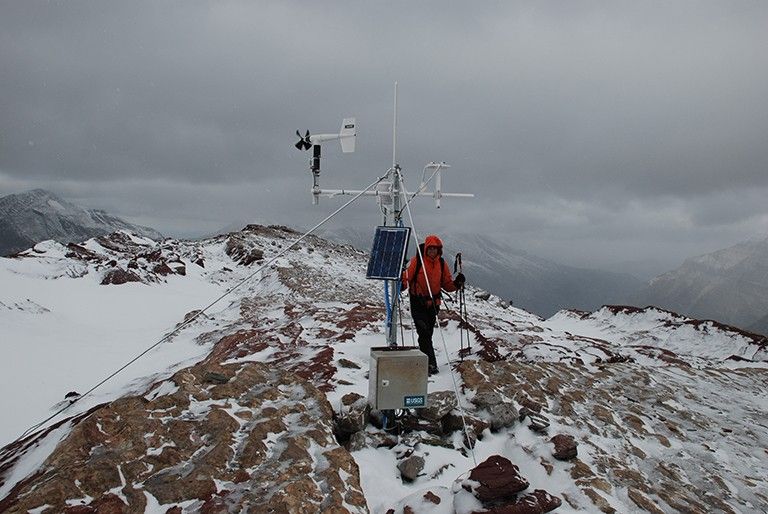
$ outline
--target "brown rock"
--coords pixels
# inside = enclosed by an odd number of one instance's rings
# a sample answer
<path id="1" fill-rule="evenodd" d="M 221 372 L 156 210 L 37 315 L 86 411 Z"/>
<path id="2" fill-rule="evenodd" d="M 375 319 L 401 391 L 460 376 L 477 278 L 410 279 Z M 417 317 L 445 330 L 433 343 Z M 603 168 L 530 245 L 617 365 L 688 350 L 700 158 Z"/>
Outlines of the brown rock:
<path id="1" fill-rule="evenodd" d="M 613 469 L 614 481 L 618 481 L 623 485 L 635 488 L 646 493 L 650 492 L 651 490 L 642 474 L 636 470 L 623 468 Z"/>
<path id="2" fill-rule="evenodd" d="M 155 265 L 152 271 L 156 274 L 163 276 L 169 275 L 174 273 L 172 269 L 169 267 L 167 263 L 163 262 L 160 263 L 156 265 Z"/>
<path id="3" fill-rule="evenodd" d="M 248 266 L 253 263 L 263 260 L 264 256 L 263 250 L 257 247 L 253 241 L 246 235 L 239 233 L 232 233 L 226 241 L 225 251 L 233 260 L 244 266 Z"/>
<path id="4" fill-rule="evenodd" d="M 589 477 L 593 477 L 594 473 L 590 467 L 585 463 L 575 458 L 574 464 L 570 470 L 571 477 L 575 479 L 579 479 Z"/>
<path id="5" fill-rule="evenodd" d="M 430 491 L 423 495 L 425 500 L 430 502 L 436 504 L 436 505 L 441 503 L 441 498 Z"/>
<path id="6" fill-rule="evenodd" d="M 433 422 L 438 422 L 446 415 L 456 408 L 457 404 L 455 393 L 451 391 L 436 391 L 428 394 L 427 402 L 428 408 L 423 408 L 418 410 L 419 416 Z"/>
<path id="7" fill-rule="evenodd" d="M 464 431 L 464 422 L 466 422 L 468 431 L 473 439 L 482 439 L 483 432 L 490 427 L 490 423 L 488 421 L 465 414 L 464 418 L 457 414 L 449 413 L 441 419 L 442 430 L 444 434 L 449 434 L 458 431 Z"/>
<path id="8" fill-rule="evenodd" d="M 564 434 L 559 434 L 549 439 L 555 446 L 553 453 L 554 457 L 559 460 L 570 460 L 576 458 L 577 454 L 577 447 L 578 445 L 573 436 Z"/>
<path id="9" fill-rule="evenodd" d="M 359 365 L 352 361 L 344 358 L 340 358 L 338 362 L 339 366 L 343 368 L 354 369 L 361 369 Z"/>
<path id="10" fill-rule="evenodd" d="M 513 499 L 517 493 L 529 487 L 529 482 L 519 474 L 519 468 L 506 458 L 495 454 L 470 471 L 469 479 L 480 484 L 473 492 L 477 498 L 484 502 L 507 499 Z M 470 490 L 469 486 L 464 485 L 465 489 Z"/>
<path id="11" fill-rule="evenodd" d="M 551 495 L 547 492 L 543 490 L 537 489 L 514 502 L 503 505 L 493 507 L 488 511 L 483 511 L 487 514 L 542 514 L 556 509 L 562 505 L 562 499 Z"/>
<path id="12" fill-rule="evenodd" d="M 341 404 L 347 407 L 367 401 L 365 397 L 359 394 L 354 392 L 350 392 L 341 397 Z"/>
<path id="13" fill-rule="evenodd" d="M 605 424 L 616 425 L 611 411 L 605 407 L 599 404 L 595 404 L 593 407 L 593 413 L 596 418 L 601 421 Z"/>
<path id="14" fill-rule="evenodd" d="M 179 390 L 148 401 L 145 396 L 125 397 L 66 421 L 73 424 L 71 431 L 44 462 L 39 473 L 20 483 L 0 504 L 1 511 L 24 512 L 48 503 L 50 512 L 65 512 L 67 500 L 87 495 L 96 499 L 89 505 L 75 507 L 84 512 L 143 512 L 146 506 L 145 489 L 162 503 L 171 506 L 192 500 L 205 501 L 201 513 L 236 512 L 247 509 L 253 512 L 343 512 L 346 504 L 364 509 L 366 504 L 359 482 L 359 471 L 352 457 L 334 441 L 332 430 L 333 412 L 324 395 L 311 384 L 271 366 L 249 361 L 221 366 L 210 357 L 201 363 L 178 372 L 169 379 Z M 207 373 L 217 373 L 237 380 L 206 380 Z M 217 491 L 214 480 L 231 484 L 232 491 Z M 115 488 L 120 489 L 128 505 L 114 495 L 103 494 Z M 321 471 L 313 464 L 315 457 L 325 463 Z M 135 483 L 143 483 L 143 490 L 133 489 Z M 219 353 L 212 353 L 226 360 L 227 352 Z M 273 494 L 275 484 L 280 484 L 280 492 Z M 291 419 L 290 427 L 282 422 Z"/>
<path id="15" fill-rule="evenodd" d="M 602 496 L 594 490 L 589 488 L 582 489 L 584 493 L 600 511 L 606 514 L 616 514 L 616 509 L 612 507 L 608 501 Z"/>
<path id="16" fill-rule="evenodd" d="M 414 482 L 423 469 L 425 464 L 425 460 L 423 457 L 416 455 L 411 455 L 411 456 L 399 462 L 397 466 L 399 471 L 400 471 L 403 482 Z"/>
<path id="17" fill-rule="evenodd" d="M 653 514 L 664 514 L 663 510 L 662 510 L 651 500 L 640 491 L 632 487 L 628 487 L 628 495 L 631 500 L 639 507 Z"/>
<path id="18" fill-rule="evenodd" d="M 107 272 L 101 281 L 101 285 L 119 285 L 131 282 L 141 282 L 140 277 L 133 272 L 118 267 Z"/>
<path id="19" fill-rule="evenodd" d="M 539 414 L 542 410 L 542 405 L 538 402 L 534 401 L 534 400 L 527 396 L 523 396 L 517 401 L 521 406 L 526 408 L 531 411 Z"/>
<path id="20" fill-rule="evenodd" d="M 503 402 L 501 395 L 495 391 L 478 391 L 478 393 L 471 399 L 471 403 L 478 407 L 480 409 L 484 409 L 489 407 Z"/>

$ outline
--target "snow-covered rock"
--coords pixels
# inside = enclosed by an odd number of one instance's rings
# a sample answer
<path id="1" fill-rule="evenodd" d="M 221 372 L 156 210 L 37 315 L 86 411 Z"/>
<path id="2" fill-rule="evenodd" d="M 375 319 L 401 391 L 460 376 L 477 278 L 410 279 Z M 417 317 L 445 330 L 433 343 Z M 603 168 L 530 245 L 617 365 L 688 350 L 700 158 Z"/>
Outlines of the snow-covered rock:
<path id="1" fill-rule="evenodd" d="M 125 231 L 67 246 L 47 241 L 13 259 L 0 259 L 0 322 L 4 354 L 14 359 L 0 359 L 0 390 L 26 392 L 3 395 L 0 432 L 0 510 L 7 511 L 119 508 L 151 512 L 240 511 L 247 504 L 254 512 L 282 505 L 287 511 L 386 512 L 471 512 L 486 508 L 470 488 L 460 487 L 477 463 L 496 455 L 513 463 L 530 486 L 510 498 L 509 508 L 521 509 L 563 500 L 557 512 L 708 511 L 756 512 L 767 507 L 768 437 L 765 430 L 766 340 L 715 322 L 701 322 L 656 309 L 608 307 L 591 312 L 562 311 L 548 320 L 499 302 L 476 300 L 471 285 L 466 296 L 472 352 L 460 355 L 459 317 L 447 301 L 434 342 L 442 373 L 429 378 L 429 394 L 444 397 L 449 408 L 433 421 L 406 412 L 385 430 L 365 423 L 369 351 L 384 342 L 381 283 L 365 280 L 366 255 L 312 236 L 264 267 L 299 236 L 285 227 L 249 226 L 246 230 L 201 241 L 154 241 Z M 13 440 L 25 429 L 61 408 L 67 391 L 83 392 L 161 339 L 146 355 L 25 438 Z M 492 408 L 501 405 L 517 410 L 522 421 L 490 431 Z M 578 444 L 577 455 L 564 462 L 553 457 L 553 434 Z M 107 272 L 118 268 L 134 272 L 142 281 L 101 286 Z M 403 482 L 397 463 L 416 455 L 425 462 L 410 482 Z M 337 421 L 354 412 L 349 434 L 341 436 Z M 406 309 L 403 330 L 408 345 L 413 331 Z"/>

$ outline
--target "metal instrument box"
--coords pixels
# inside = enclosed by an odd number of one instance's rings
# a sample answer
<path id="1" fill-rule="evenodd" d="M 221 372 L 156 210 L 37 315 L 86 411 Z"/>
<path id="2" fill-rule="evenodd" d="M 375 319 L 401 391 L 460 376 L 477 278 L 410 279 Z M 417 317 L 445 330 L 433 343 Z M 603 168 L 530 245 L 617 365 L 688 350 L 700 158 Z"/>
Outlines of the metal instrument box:
<path id="1" fill-rule="evenodd" d="M 427 406 L 428 359 L 418 348 L 388 347 L 373 347 L 370 353 L 369 389 L 368 402 L 374 410 L 423 408 Z"/>

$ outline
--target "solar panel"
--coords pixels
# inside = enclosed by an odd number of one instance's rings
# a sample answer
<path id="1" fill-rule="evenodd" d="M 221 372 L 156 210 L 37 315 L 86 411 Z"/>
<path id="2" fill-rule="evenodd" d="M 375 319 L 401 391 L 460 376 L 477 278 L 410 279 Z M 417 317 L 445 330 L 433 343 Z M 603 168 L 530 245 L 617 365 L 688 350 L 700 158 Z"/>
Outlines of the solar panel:
<path id="1" fill-rule="evenodd" d="M 401 278 L 403 263 L 407 250 L 410 227 L 403 227 L 379 226 L 376 231 L 365 278 L 392 280 Z"/>

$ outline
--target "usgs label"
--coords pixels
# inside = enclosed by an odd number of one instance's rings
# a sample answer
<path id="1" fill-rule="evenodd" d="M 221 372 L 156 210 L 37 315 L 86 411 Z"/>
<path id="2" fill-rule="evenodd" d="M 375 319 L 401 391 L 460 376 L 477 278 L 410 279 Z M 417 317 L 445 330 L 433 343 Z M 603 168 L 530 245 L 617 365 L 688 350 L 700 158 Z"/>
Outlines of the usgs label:
<path id="1" fill-rule="evenodd" d="M 404 396 L 404 407 L 408 408 L 419 407 L 425 407 L 425 396 L 421 395 L 414 396 Z"/>

